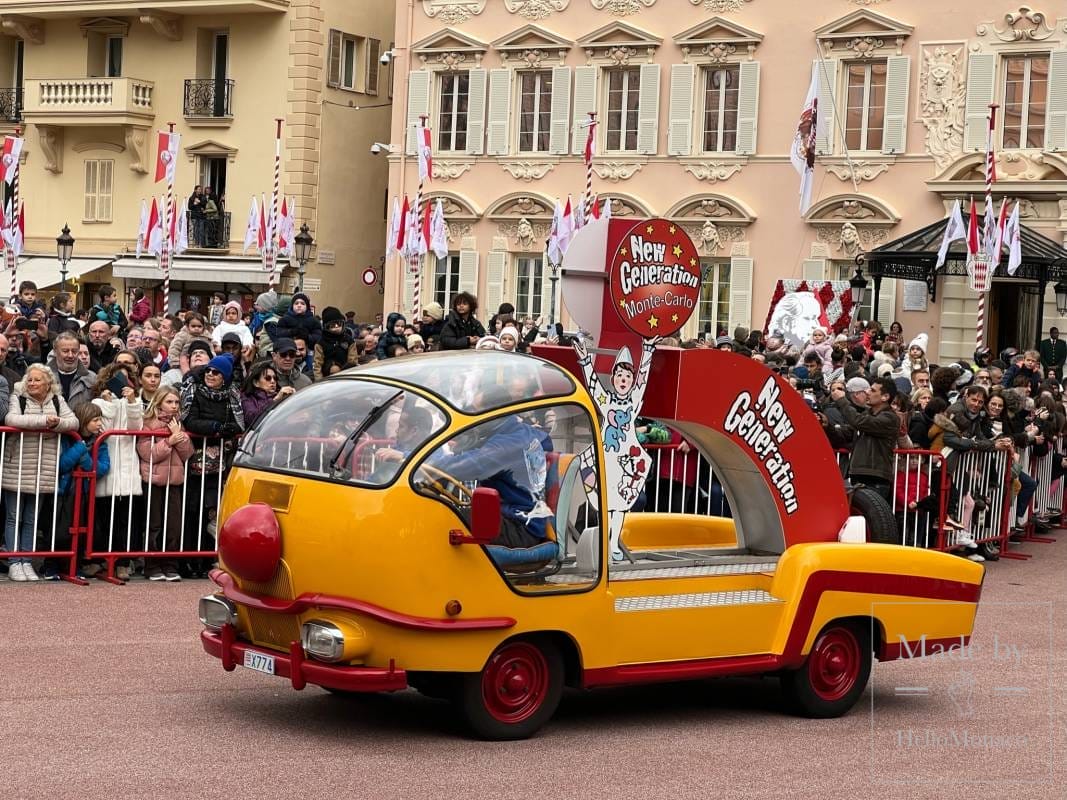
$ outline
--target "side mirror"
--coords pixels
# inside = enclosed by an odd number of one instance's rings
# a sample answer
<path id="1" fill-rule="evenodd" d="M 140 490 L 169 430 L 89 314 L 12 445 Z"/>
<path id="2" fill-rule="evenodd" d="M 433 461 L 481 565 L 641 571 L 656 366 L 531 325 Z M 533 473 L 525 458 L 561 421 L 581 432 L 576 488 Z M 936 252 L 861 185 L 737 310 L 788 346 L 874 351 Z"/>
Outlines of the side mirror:
<path id="1" fill-rule="evenodd" d="M 501 520 L 501 500 L 497 490 L 486 487 L 480 487 L 473 491 L 471 500 L 470 513 L 471 522 L 470 526 L 472 538 L 479 544 L 488 544 L 496 540 L 499 536 Z"/>

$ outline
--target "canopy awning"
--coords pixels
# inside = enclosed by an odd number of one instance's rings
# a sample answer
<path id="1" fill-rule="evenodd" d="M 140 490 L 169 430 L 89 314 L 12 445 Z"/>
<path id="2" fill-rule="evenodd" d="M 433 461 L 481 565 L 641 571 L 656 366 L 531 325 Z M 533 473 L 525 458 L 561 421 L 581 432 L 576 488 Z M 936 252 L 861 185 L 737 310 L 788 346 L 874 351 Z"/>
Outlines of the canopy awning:
<path id="1" fill-rule="evenodd" d="M 171 268 L 171 279 L 175 281 L 188 281 L 207 282 L 216 284 L 233 283 L 266 286 L 269 274 L 264 271 L 259 258 L 243 258 L 179 256 L 174 259 Z M 152 279 L 163 280 L 157 261 L 154 257 L 120 257 L 113 262 L 113 274 L 120 278 Z M 279 259 L 278 264 L 278 274 L 283 272 L 289 262 Z"/>
<path id="2" fill-rule="evenodd" d="M 20 283 L 25 280 L 33 281 L 39 290 L 43 290 L 59 286 L 61 279 L 60 264 L 56 256 L 38 256 L 30 255 L 23 258 L 18 265 L 16 277 Z M 67 280 L 78 277 L 109 265 L 114 261 L 114 256 L 100 256 L 96 257 L 74 257 L 67 265 Z"/>
<path id="3" fill-rule="evenodd" d="M 936 299 L 936 279 L 938 275 L 966 276 L 967 246 L 965 240 L 954 241 L 950 247 L 945 263 L 939 268 L 935 266 L 945 229 L 949 221 L 948 217 L 880 246 L 858 258 L 861 263 L 866 265 L 878 284 L 883 277 L 926 282 L 931 300 Z M 1022 225 L 1020 236 L 1022 263 L 1014 275 L 1007 275 L 1007 246 L 1003 249 L 1001 261 L 994 273 L 993 278 L 1011 278 L 1035 281 L 1041 284 L 1067 277 L 1067 250 L 1058 242 Z M 965 229 L 969 222 L 969 213 L 963 213 Z"/>

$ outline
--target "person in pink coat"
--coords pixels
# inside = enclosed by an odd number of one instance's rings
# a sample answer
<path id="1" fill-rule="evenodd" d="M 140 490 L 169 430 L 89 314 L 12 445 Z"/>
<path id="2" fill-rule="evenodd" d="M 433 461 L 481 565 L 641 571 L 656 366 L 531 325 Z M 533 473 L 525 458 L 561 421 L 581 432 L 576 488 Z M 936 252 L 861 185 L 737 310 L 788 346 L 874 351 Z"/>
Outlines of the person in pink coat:
<path id="1" fill-rule="evenodd" d="M 181 548 L 180 536 L 182 513 L 182 486 L 185 474 L 185 463 L 192 456 L 194 449 L 188 435 L 182 428 L 180 420 L 180 397 L 177 389 L 171 386 L 161 386 L 155 393 L 143 420 L 143 430 L 161 433 L 157 436 L 137 438 L 137 448 L 149 519 L 147 533 L 149 550 L 176 552 Z M 145 576 L 150 580 L 180 581 L 177 560 L 174 556 L 146 559 Z"/>
<path id="2" fill-rule="evenodd" d="M 824 381 L 828 383 L 833 370 L 832 357 L 832 343 L 825 328 L 815 327 L 812 331 L 809 339 L 804 348 L 802 355 L 802 360 L 807 358 L 812 353 L 818 355 L 821 360 L 821 365 Z"/>

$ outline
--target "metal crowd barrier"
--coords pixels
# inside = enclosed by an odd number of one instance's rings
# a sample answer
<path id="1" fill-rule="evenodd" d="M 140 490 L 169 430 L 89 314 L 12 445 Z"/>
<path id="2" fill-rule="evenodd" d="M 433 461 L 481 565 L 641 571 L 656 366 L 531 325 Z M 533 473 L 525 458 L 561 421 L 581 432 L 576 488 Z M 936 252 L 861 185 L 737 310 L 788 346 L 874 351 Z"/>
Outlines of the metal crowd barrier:
<path id="1" fill-rule="evenodd" d="M 8 550 L 5 543 L 0 557 L 37 560 L 43 557 L 52 561 L 50 565 L 62 580 L 85 584 L 84 580 L 75 576 L 79 541 L 87 529 L 79 523 L 81 515 L 81 492 L 75 487 L 72 499 L 73 511 L 71 515 L 64 514 L 57 491 L 60 477 L 59 464 L 63 446 L 62 437 L 79 442 L 78 433 L 61 433 L 45 430 L 26 431 L 0 425 L 0 486 L 11 479 L 14 470 L 14 485 L 22 487 L 27 476 L 32 476 L 33 492 L 24 492 L 5 488 L 3 492 L 4 530 L 10 519 L 14 525 L 13 549 Z M 34 519 L 30 549 L 20 548 L 21 524 L 31 510 Z M 44 439 L 55 439 L 56 450 L 54 471 L 44 472 Z M 8 466 L 8 452 L 18 461 L 16 466 Z M 31 455 L 32 447 L 27 445 L 37 439 L 36 457 Z M 48 481 L 54 487 L 50 490 L 45 486 Z M 76 481 L 83 474 L 75 472 Z M 74 523 L 66 523 L 64 519 L 72 519 Z"/>
<path id="2" fill-rule="evenodd" d="M 954 546 L 953 532 L 946 528 L 948 489 L 948 472 L 945 468 L 945 458 L 939 453 L 931 451 L 896 449 L 894 453 L 894 489 L 891 500 L 891 506 L 902 535 L 901 544 L 909 546 L 945 550 Z"/>
<path id="3" fill-rule="evenodd" d="M 731 516 L 721 485 L 715 478 L 713 464 L 699 452 L 695 445 L 691 445 L 688 452 L 681 452 L 679 444 L 644 444 L 644 448 L 652 458 L 652 478 L 657 484 L 643 511 L 666 513 L 682 513 L 717 516 Z"/>

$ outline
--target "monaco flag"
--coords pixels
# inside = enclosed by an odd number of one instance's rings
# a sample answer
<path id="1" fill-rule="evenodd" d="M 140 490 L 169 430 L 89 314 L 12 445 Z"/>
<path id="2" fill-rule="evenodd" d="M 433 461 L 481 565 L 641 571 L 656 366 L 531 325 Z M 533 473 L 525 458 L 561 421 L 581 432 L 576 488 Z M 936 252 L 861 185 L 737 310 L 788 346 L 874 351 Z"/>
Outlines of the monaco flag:
<path id="1" fill-rule="evenodd" d="M 188 236 L 188 230 L 187 215 L 179 210 L 187 208 L 186 201 L 184 197 L 182 204 L 176 214 L 176 230 L 173 236 L 173 253 L 178 254 L 183 253 L 189 247 Z"/>
<path id="2" fill-rule="evenodd" d="M 158 145 L 155 181 L 158 182 L 166 178 L 169 183 L 173 183 L 180 138 L 180 134 L 161 131 L 158 134 Z"/>
<path id="3" fill-rule="evenodd" d="M 21 255 L 24 243 L 25 221 L 25 204 L 21 203 L 17 213 L 17 219 L 12 220 L 11 215 L 7 215 L 2 233 L 2 237 L 5 245 L 15 259 Z"/>
<path id="4" fill-rule="evenodd" d="M 810 208 L 813 182 L 818 121 L 819 61 L 812 66 L 811 79 L 791 148 L 790 155 L 791 162 L 801 178 L 799 211 L 803 214 Z"/>
<path id="5" fill-rule="evenodd" d="M 153 197 L 146 227 L 146 237 L 144 243 L 144 248 L 151 253 L 157 255 L 161 252 L 162 238 L 162 226 L 157 198 Z"/>
<path id="6" fill-rule="evenodd" d="M 564 208 L 559 227 L 558 238 L 558 246 L 561 254 L 565 254 L 576 229 L 572 207 L 571 198 L 570 195 Z"/>
<path id="7" fill-rule="evenodd" d="M 418 168 L 420 181 L 428 180 L 432 180 L 432 137 L 430 128 L 423 125 L 418 128 L 417 133 Z"/>
<path id="8" fill-rule="evenodd" d="M 976 256 L 979 251 L 979 239 L 976 207 L 972 196 L 970 204 L 967 239 L 968 245 L 968 253 L 972 256 Z"/>
<path id="9" fill-rule="evenodd" d="M 149 214 L 148 207 L 146 201 L 142 198 L 142 202 L 136 247 L 136 257 L 140 258 L 146 238 L 148 230 Z"/>
<path id="10" fill-rule="evenodd" d="M 284 255 L 289 255 L 291 252 L 293 240 L 295 233 L 295 203 L 289 203 L 285 197 L 283 197 L 278 228 L 279 252 Z"/>
<path id="11" fill-rule="evenodd" d="M 407 236 L 407 228 L 409 212 L 409 203 L 407 195 L 405 195 L 397 223 L 397 232 L 394 245 L 394 250 L 403 257 L 408 257 L 406 238 Z"/>
<path id="12" fill-rule="evenodd" d="M 967 231 L 962 219 L 962 213 L 960 203 L 957 198 L 950 214 L 939 250 L 936 267 L 940 268 L 945 262 L 950 245 L 955 241 L 966 239 Z"/>
<path id="13" fill-rule="evenodd" d="M 435 255 L 439 259 L 445 259 L 448 254 L 447 229 L 443 208 L 443 203 L 440 197 L 437 201 L 434 209 L 430 227 L 430 246 Z"/>
<path id="14" fill-rule="evenodd" d="M 554 209 L 550 232 L 548 237 L 547 246 L 547 255 L 551 264 L 559 264 L 562 260 L 563 253 L 560 248 L 559 236 L 563 212 L 559 199 L 557 198 Z"/>
<path id="15" fill-rule="evenodd" d="M 247 253 L 248 249 L 254 244 L 258 246 L 260 238 L 260 214 L 256 199 L 253 194 L 251 202 L 246 228 L 242 253 Z"/>
<path id="16" fill-rule="evenodd" d="M 11 185 L 14 179 L 19 161 L 23 144 L 23 140 L 21 137 L 5 136 L 4 140 L 2 160 L 0 160 L 0 175 L 7 184 Z"/>
<path id="17" fill-rule="evenodd" d="M 1007 269 L 1008 275 L 1014 275 L 1022 263 L 1021 242 L 1020 204 L 1017 202 L 1004 227 L 1004 241 L 1008 244 L 1009 254 Z"/>
<path id="18" fill-rule="evenodd" d="M 386 247 L 386 258 L 396 253 L 396 249 L 397 239 L 400 227 L 400 205 L 398 197 L 394 197 L 387 236 Z"/>

